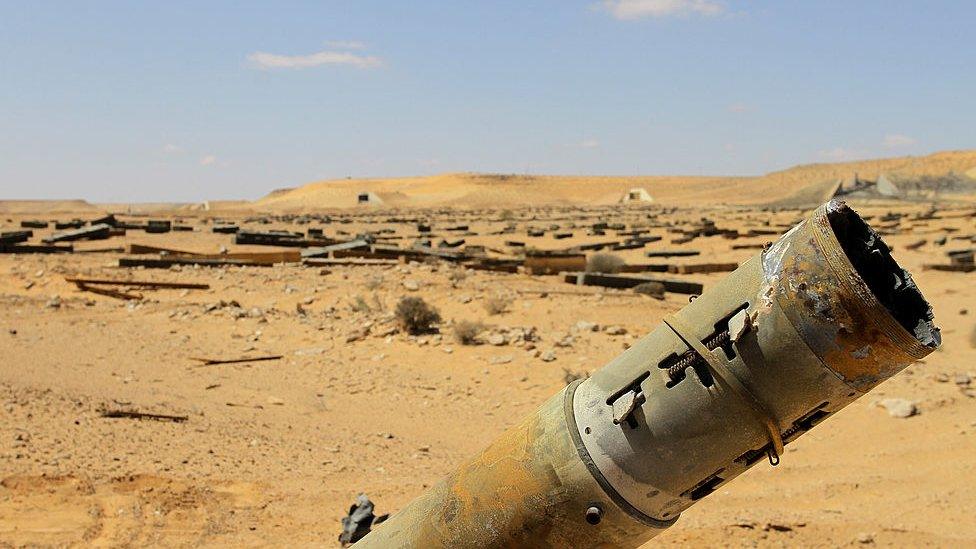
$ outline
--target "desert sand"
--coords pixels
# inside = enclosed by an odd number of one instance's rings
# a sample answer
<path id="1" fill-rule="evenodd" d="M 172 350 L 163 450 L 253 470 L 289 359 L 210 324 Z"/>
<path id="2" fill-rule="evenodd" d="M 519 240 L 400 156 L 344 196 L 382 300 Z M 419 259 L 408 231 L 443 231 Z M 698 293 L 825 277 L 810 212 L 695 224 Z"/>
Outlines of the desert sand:
<path id="1" fill-rule="evenodd" d="M 668 294 L 662 301 L 623 290 L 577 289 L 556 276 L 469 271 L 445 262 L 403 262 L 390 265 L 312 267 L 294 263 L 263 267 L 124 269 L 116 265 L 123 252 L 0 255 L 0 546 L 335 546 L 341 519 L 358 493 L 367 492 L 380 513 L 394 512 L 565 385 L 567 378 L 595 371 L 689 300 L 686 295 Z M 861 215 L 906 214 L 885 239 L 933 305 L 944 346 L 790 445 L 778 468 L 762 463 L 686 511 L 676 525 L 647 546 L 828 547 L 851 545 L 963 547 L 975 545 L 976 393 L 973 274 L 924 270 L 923 264 L 946 262 L 945 251 L 971 247 L 976 228 L 976 205 L 942 199 L 933 219 L 909 220 L 930 209 L 929 202 L 854 202 Z M 209 253 L 270 250 L 266 247 L 234 246 L 232 236 L 209 231 L 215 217 L 260 230 L 322 228 L 328 237 L 389 229 L 394 236 L 416 236 L 416 219 L 429 220 L 438 236 L 455 223 L 470 225 L 467 243 L 504 251 L 510 238 L 544 250 L 618 238 L 587 236 L 583 228 L 599 220 L 636 225 L 654 219 L 680 228 L 707 217 L 723 228 L 785 230 L 805 214 L 801 210 L 760 211 L 743 192 L 761 190 L 766 201 L 787 196 L 812 180 L 894 170 L 964 171 L 976 165 L 976 152 L 935 154 L 931 163 L 903 159 L 844 166 L 812 166 L 757 178 L 632 178 L 592 181 L 545 178 L 501 180 L 477 176 L 314 184 L 296 190 L 276 192 L 252 204 L 253 214 L 178 209 L 166 214 L 197 230 L 154 235 L 134 230 L 108 240 L 76 243 L 76 252 L 136 243 Z M 650 230 L 664 239 L 641 249 L 613 252 L 630 263 L 646 263 L 645 250 L 697 249 L 702 256 L 664 260 L 671 263 L 742 262 L 758 250 L 732 248 L 732 244 L 764 244 L 777 236 L 703 237 L 678 245 L 664 224 Z M 207 283 L 208 290 L 155 290 L 129 301 L 82 291 L 63 278 L 71 275 Z M 440 334 L 411 336 L 395 331 L 391 311 L 402 295 L 420 296 L 441 312 Z M 336 211 L 333 223 L 274 220 L 261 213 L 343 208 L 365 187 L 388 198 L 386 207 Z M 0 209 L 2 230 L 16 230 L 23 219 L 73 218 L 60 208 L 38 205 Z M 461 320 L 482 321 L 487 327 L 479 345 L 461 345 L 451 334 Z M 104 418 L 101 411 L 122 409 L 187 417 L 183 422 Z M 640 206 L 610 206 L 622 191 L 645 186 L 657 202 Z M 913 401 L 918 414 L 894 418 L 878 403 L 888 397 Z M 526 238 L 525 229 L 555 224 L 574 233 L 570 239 Z M 198 357 L 229 358 L 284 355 L 277 361 L 201 366 Z M 540 341 L 488 344 L 486 335 L 517 333 L 534 328 Z M 724 274 L 666 275 L 711 286 Z M 484 303 L 500 296 L 508 307 L 491 315 Z M 72 213 L 89 220 L 94 211 L 83 205 Z M 580 331 L 580 320 L 598 324 L 597 331 Z M 488 234 L 514 223 L 513 234 Z M 33 241 L 53 232 L 39 228 Z"/>

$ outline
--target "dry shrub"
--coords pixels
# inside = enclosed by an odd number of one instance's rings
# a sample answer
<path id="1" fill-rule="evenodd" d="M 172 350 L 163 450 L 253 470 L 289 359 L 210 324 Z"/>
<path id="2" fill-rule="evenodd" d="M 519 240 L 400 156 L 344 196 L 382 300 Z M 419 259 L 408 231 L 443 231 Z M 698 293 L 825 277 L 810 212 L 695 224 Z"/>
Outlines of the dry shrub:
<path id="1" fill-rule="evenodd" d="M 457 342 L 463 345 L 474 345 L 478 343 L 477 339 L 479 335 L 485 328 L 484 324 L 478 321 L 462 320 L 455 325 L 454 330 L 454 335 Z"/>
<path id="2" fill-rule="evenodd" d="M 611 274 L 619 272 L 622 267 L 626 262 L 617 255 L 605 253 L 599 253 L 593 255 L 588 259 L 586 267 L 586 272 L 605 273 Z"/>
<path id="3" fill-rule="evenodd" d="M 441 317 L 439 313 L 436 309 L 429 305 L 421 298 L 417 297 L 408 296 L 400 299 L 397 305 L 395 313 L 396 318 L 400 327 L 409 333 L 415 335 L 429 332 L 433 330 L 433 325 L 441 322 Z"/>
<path id="4" fill-rule="evenodd" d="M 511 304 L 511 299 L 501 295 L 496 295 L 487 298 L 484 300 L 483 305 L 486 311 L 491 315 L 497 315 L 506 312 Z"/>

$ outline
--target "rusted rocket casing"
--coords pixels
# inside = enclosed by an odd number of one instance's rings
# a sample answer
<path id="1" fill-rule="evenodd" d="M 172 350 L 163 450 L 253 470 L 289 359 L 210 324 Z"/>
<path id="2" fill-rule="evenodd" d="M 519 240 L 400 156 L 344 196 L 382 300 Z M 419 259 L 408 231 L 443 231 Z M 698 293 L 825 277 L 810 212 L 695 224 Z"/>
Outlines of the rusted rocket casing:
<path id="1" fill-rule="evenodd" d="M 923 358 L 941 343 L 931 310 L 908 274 L 893 261 L 889 249 L 855 212 L 842 203 L 831 201 L 714 287 L 673 316 L 587 380 L 572 383 L 535 412 L 361 540 L 356 547 L 637 547 L 674 523 L 682 511 L 764 458 L 776 465 L 788 443 L 914 361 Z"/>

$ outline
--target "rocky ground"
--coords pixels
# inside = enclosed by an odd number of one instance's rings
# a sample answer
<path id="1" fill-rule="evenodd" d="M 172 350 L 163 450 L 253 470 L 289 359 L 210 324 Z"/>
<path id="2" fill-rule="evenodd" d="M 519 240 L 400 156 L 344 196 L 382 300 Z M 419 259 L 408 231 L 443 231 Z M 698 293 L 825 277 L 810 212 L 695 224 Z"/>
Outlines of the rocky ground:
<path id="1" fill-rule="evenodd" d="M 262 267 L 119 269 L 117 253 L 0 256 L 0 546 L 132 545 L 332 546 L 340 530 L 339 520 L 360 491 L 369 494 L 380 514 L 395 511 L 575 377 L 597 369 L 688 301 L 687 295 L 669 294 L 662 300 L 629 292 L 567 285 L 561 277 L 466 270 L 444 262 L 411 262 L 392 265 L 312 267 L 290 264 Z M 859 208 L 870 216 L 898 210 L 908 215 L 886 238 L 934 307 L 945 345 L 791 445 L 778 468 L 760 464 L 695 506 L 650 545 L 831 547 L 840 545 L 957 547 L 975 544 L 976 404 L 975 274 L 922 270 L 924 263 L 945 263 L 946 250 L 973 247 L 972 241 L 951 238 L 976 234 L 972 207 L 943 208 L 935 219 L 908 221 L 927 206 L 885 205 Z M 633 225 L 654 212 L 663 241 L 617 254 L 630 263 L 651 262 L 642 253 L 653 248 L 701 249 L 702 256 L 666 262 L 742 262 L 758 250 L 731 250 L 732 244 L 761 243 L 775 236 L 728 240 L 716 235 L 673 246 L 669 229 L 707 216 L 721 226 L 784 229 L 803 214 L 740 209 L 702 210 L 621 210 L 620 218 Z M 526 226 L 587 224 L 611 213 L 576 210 L 471 215 L 468 242 L 504 250 L 506 239 L 526 240 Z M 212 234 L 202 217 L 190 217 L 198 232 L 151 235 L 133 231 L 121 238 L 78 244 L 79 249 L 142 243 L 215 253 L 223 246 L 235 250 L 228 235 Z M 67 275 L 207 283 L 209 290 L 145 290 L 141 300 L 126 301 L 81 291 L 63 279 Z M 440 333 L 412 336 L 398 329 L 393 309 L 403 296 L 421 297 L 441 313 Z M 416 224 L 363 217 L 341 226 L 349 234 L 384 227 L 407 236 Z M 529 244 L 548 249 L 598 240 L 577 228 L 570 239 L 536 238 Z M 102 417 L 113 409 L 187 417 L 181 422 Z M 196 358 L 230 358 L 281 355 L 281 360 L 204 366 Z M 462 344 L 454 335 L 462 322 L 483 324 L 473 344 Z M 423 212 L 437 227 L 459 222 L 456 212 Z M 714 284 L 723 274 L 665 276 Z M 3 230 L 14 230 L 26 214 L 0 220 Z M 488 234 L 511 223 L 515 234 Z M 923 238 L 928 242 L 914 250 L 905 247 Z M 304 228 L 280 222 L 274 228 Z M 335 226 L 319 224 L 329 235 Z"/>

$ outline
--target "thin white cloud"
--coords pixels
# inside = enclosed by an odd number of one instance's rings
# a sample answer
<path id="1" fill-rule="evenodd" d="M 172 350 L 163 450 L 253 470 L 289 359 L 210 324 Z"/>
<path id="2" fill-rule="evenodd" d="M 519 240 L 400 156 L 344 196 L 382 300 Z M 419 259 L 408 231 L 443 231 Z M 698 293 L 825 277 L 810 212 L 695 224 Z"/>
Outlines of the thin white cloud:
<path id="1" fill-rule="evenodd" d="M 749 112 L 753 110 L 751 106 L 744 103 L 733 103 L 728 106 L 728 112 L 739 114 Z"/>
<path id="2" fill-rule="evenodd" d="M 182 152 L 184 150 L 180 146 L 173 144 L 167 144 L 163 146 L 162 151 L 165 154 L 177 154 Z"/>
<path id="3" fill-rule="evenodd" d="M 215 155 L 206 155 L 200 158 L 199 163 L 202 166 L 210 166 L 216 163 L 217 159 Z"/>
<path id="4" fill-rule="evenodd" d="M 305 55 L 282 55 L 263 52 L 253 52 L 246 57 L 253 67 L 266 70 L 273 69 L 301 69 L 327 65 L 342 65 L 351 66 L 363 69 L 379 67 L 384 63 L 379 57 L 368 55 L 362 55 L 345 51 L 331 51 L 327 50 Z"/>
<path id="5" fill-rule="evenodd" d="M 366 44 L 360 41 L 353 41 L 335 40 L 327 41 L 326 44 L 329 48 L 344 50 L 361 50 L 366 48 Z"/>
<path id="6" fill-rule="evenodd" d="M 589 138 L 585 139 L 577 144 L 578 148 L 588 149 L 592 149 L 600 147 L 600 143 L 597 139 Z"/>
<path id="7" fill-rule="evenodd" d="M 917 140 L 907 135 L 899 134 L 889 134 L 884 137 L 882 145 L 886 148 L 893 149 L 907 147 L 916 144 Z"/>
<path id="8" fill-rule="evenodd" d="M 600 6 L 614 17 L 621 20 L 633 20 L 645 18 L 661 18 L 665 17 L 694 15 L 713 16 L 722 14 L 725 10 L 724 4 L 717 0 L 602 0 Z"/>

